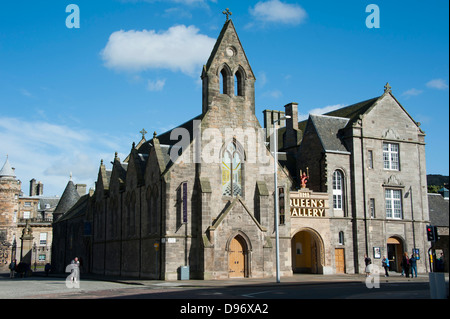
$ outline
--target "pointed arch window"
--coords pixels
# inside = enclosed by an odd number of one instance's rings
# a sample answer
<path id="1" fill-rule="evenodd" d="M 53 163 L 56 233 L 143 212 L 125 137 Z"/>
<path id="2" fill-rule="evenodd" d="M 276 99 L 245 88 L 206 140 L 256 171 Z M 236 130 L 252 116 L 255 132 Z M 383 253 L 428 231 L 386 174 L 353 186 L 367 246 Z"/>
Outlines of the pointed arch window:
<path id="1" fill-rule="evenodd" d="M 220 94 L 230 94 L 230 93 L 232 86 L 232 74 L 231 70 L 228 66 L 227 64 L 224 64 L 220 70 L 219 74 L 220 84 Z"/>
<path id="2" fill-rule="evenodd" d="M 239 144 L 234 140 L 224 149 L 222 157 L 222 196 L 242 196 L 242 167 L 244 158 L 242 150 Z"/>
<path id="3" fill-rule="evenodd" d="M 243 71 L 239 68 L 236 72 L 234 78 L 234 83 L 235 87 L 234 88 L 234 92 L 235 96 L 244 96 L 244 76 Z"/>

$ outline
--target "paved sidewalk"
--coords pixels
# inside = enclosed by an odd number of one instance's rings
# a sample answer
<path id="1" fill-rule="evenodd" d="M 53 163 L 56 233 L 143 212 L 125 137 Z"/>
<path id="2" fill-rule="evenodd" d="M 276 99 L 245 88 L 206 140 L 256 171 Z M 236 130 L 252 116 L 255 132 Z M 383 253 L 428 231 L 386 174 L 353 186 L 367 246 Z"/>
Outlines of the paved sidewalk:
<path id="1" fill-rule="evenodd" d="M 200 280 L 196 279 L 171 281 L 155 280 L 97 275 L 93 274 L 81 274 L 80 280 L 94 280 L 114 282 L 125 284 L 150 286 L 171 287 L 175 286 L 194 287 L 218 287 L 235 286 L 258 285 L 272 285 L 277 284 L 275 277 L 263 278 L 244 278 L 213 280 Z M 366 278 L 364 274 L 346 274 L 328 275 L 306 274 L 294 274 L 293 276 L 287 277 L 282 277 L 279 284 L 283 285 L 302 284 L 315 284 L 335 282 L 365 282 Z M 397 273 L 392 273 L 388 278 L 381 274 L 379 278 L 380 283 L 409 282 L 429 282 L 428 274 L 419 274 L 417 278 L 406 278 Z M 66 278 L 69 274 L 50 274 L 49 278 Z M 46 274 L 42 272 L 33 273 L 33 277 L 42 277 Z M 9 279 L 9 274 L 0 274 L 0 279 Z M 445 276 L 448 285 L 449 275 L 447 272 Z"/>

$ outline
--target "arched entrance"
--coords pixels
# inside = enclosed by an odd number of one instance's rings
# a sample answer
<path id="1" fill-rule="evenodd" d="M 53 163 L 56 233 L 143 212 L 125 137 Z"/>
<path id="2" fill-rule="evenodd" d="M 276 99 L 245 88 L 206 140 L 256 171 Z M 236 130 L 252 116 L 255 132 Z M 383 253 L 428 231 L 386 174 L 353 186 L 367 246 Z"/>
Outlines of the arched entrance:
<path id="1" fill-rule="evenodd" d="M 247 260 L 248 256 L 248 252 L 246 243 L 244 239 L 239 235 L 232 238 L 229 244 L 228 253 L 228 270 L 230 278 L 243 278 L 248 276 L 247 267 L 248 262 Z"/>
<path id="2" fill-rule="evenodd" d="M 323 242 L 319 234 L 311 229 L 304 229 L 297 232 L 293 237 L 291 241 L 292 253 L 292 267 L 294 273 L 306 273 L 321 274 L 323 273 L 324 259 L 324 249 Z"/>
<path id="3" fill-rule="evenodd" d="M 389 269 L 390 271 L 401 272 L 401 265 L 402 255 L 404 251 L 404 247 L 402 239 L 394 236 L 387 239 L 387 256 L 389 260 Z"/>

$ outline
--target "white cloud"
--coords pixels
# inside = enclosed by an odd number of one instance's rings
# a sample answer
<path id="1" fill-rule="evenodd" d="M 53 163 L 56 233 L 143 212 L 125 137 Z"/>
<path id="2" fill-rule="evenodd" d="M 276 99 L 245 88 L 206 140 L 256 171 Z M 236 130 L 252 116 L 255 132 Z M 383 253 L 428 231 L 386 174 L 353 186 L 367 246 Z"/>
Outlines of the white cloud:
<path id="1" fill-rule="evenodd" d="M 413 88 L 411 89 L 410 89 L 404 92 L 402 95 L 403 96 L 409 97 L 414 96 L 420 95 L 420 94 L 424 92 L 422 90 L 418 90 L 418 89 Z"/>
<path id="2" fill-rule="evenodd" d="M 449 88 L 449 87 L 445 80 L 443 79 L 434 79 L 426 83 L 426 85 L 427 87 L 436 89 L 441 90 L 445 90 Z"/>
<path id="3" fill-rule="evenodd" d="M 101 55 L 107 67 L 112 69 L 137 72 L 152 69 L 168 69 L 176 72 L 180 71 L 191 76 L 196 76 L 207 59 L 215 43 L 215 39 L 199 33 L 199 29 L 193 26 L 176 25 L 170 28 L 167 31 L 157 32 L 153 30 L 147 30 L 137 31 L 133 30 L 127 31 L 117 31 L 112 33 L 105 48 L 101 51 Z"/>
<path id="4" fill-rule="evenodd" d="M 27 121 L 16 118 L 0 117 L 0 166 L 2 166 L 8 153 L 9 160 L 15 171 L 18 179 L 22 180 L 22 190 L 28 195 L 29 181 L 33 178 L 44 183 L 44 196 L 61 195 L 69 179 L 70 172 L 72 172 L 74 182 L 87 184 L 88 188 L 94 187 L 94 183 L 97 178 L 99 164 L 102 157 L 107 164 L 114 156 L 114 152 L 122 150 L 127 151 L 130 147 L 129 140 L 125 141 L 126 137 L 113 137 L 101 135 L 95 132 L 39 121 Z"/>
<path id="5" fill-rule="evenodd" d="M 20 88 L 20 93 L 25 96 L 28 97 L 33 97 L 33 95 L 27 90 L 22 88 L 21 90 Z"/>
<path id="6" fill-rule="evenodd" d="M 282 92 L 280 90 L 276 89 L 275 90 L 267 91 L 262 94 L 265 97 L 270 97 L 276 99 L 277 99 L 283 96 Z"/>
<path id="7" fill-rule="evenodd" d="M 316 108 L 309 110 L 307 114 L 300 114 L 299 112 L 299 121 L 302 121 L 307 119 L 309 115 L 310 114 L 319 115 L 334 111 L 335 110 L 345 107 L 347 105 L 341 104 L 336 104 L 334 105 L 330 105 L 320 108 Z"/>
<path id="8" fill-rule="evenodd" d="M 297 25 L 305 21 L 307 17 L 307 13 L 300 5 L 296 4 L 292 4 L 284 3 L 278 0 L 270 0 L 268 1 L 261 1 L 256 4 L 253 8 L 250 8 L 250 14 L 257 20 L 265 22 L 272 22 L 286 24 Z"/>
<path id="9" fill-rule="evenodd" d="M 147 87 L 148 90 L 151 91 L 160 91 L 163 89 L 166 80 L 165 79 L 163 80 L 155 80 L 157 81 L 148 80 Z"/>

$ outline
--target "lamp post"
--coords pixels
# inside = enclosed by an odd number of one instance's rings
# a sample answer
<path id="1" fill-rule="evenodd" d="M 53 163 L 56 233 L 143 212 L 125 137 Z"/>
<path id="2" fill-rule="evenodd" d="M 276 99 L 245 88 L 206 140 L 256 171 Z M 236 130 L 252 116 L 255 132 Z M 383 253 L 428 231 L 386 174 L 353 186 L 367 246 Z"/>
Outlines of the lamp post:
<path id="1" fill-rule="evenodd" d="M 291 118 L 291 116 L 287 115 L 273 122 L 274 132 L 273 136 L 274 138 L 273 148 L 274 160 L 274 182 L 275 192 L 274 190 L 275 198 L 275 226 L 276 248 L 276 282 L 280 284 L 280 271 L 279 250 L 279 231 L 278 227 L 279 221 L 279 211 L 278 196 L 279 198 L 278 189 L 277 175 L 278 161 L 278 154 L 277 156 L 278 148 L 277 125 L 279 121 Z"/>
<path id="2" fill-rule="evenodd" d="M 37 260 L 36 262 L 37 248 L 35 241 L 33 244 L 34 259 L 35 259 L 34 266 L 34 270 L 36 273 Z"/>

